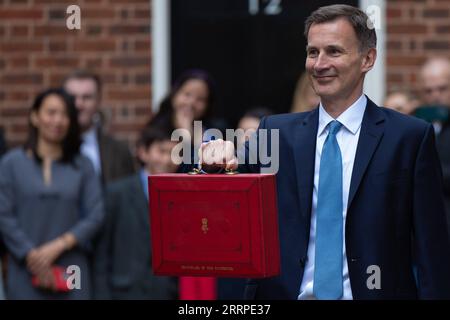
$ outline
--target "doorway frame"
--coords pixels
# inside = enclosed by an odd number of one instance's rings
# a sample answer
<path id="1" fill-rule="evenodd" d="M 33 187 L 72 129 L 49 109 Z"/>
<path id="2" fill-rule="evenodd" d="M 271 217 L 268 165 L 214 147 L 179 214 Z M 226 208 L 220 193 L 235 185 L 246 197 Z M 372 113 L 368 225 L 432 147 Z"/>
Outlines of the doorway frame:
<path id="1" fill-rule="evenodd" d="M 171 31 L 170 27 L 171 23 L 171 0 L 150 0 L 151 4 L 151 38 L 152 82 L 152 110 L 155 114 L 159 108 L 159 104 L 170 89 L 171 65 Z M 373 68 L 367 75 L 365 80 L 364 93 L 368 95 L 376 104 L 381 105 L 385 97 L 386 91 L 386 5 L 386 0 L 359 0 L 359 7 L 364 10 L 370 7 L 378 10 L 379 24 L 375 23 L 377 27 L 377 60 Z"/>

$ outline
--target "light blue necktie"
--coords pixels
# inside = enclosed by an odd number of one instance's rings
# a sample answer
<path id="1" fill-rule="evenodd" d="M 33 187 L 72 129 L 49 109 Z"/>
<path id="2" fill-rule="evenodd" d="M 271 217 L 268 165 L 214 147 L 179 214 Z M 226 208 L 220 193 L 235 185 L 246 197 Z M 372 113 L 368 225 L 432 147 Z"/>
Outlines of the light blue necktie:
<path id="1" fill-rule="evenodd" d="M 336 135 L 343 125 L 337 121 L 332 121 L 329 125 L 329 130 L 328 135 L 323 146 L 320 163 L 318 195 L 318 199 L 316 215 L 315 261 L 314 272 L 314 282 L 313 293 L 317 299 L 338 299 L 342 296 L 343 290 L 343 280 L 342 276 L 343 266 L 343 252 L 342 248 L 343 242 L 343 218 L 342 214 L 343 210 L 342 193 L 342 161 L 340 149 L 336 137 Z"/>

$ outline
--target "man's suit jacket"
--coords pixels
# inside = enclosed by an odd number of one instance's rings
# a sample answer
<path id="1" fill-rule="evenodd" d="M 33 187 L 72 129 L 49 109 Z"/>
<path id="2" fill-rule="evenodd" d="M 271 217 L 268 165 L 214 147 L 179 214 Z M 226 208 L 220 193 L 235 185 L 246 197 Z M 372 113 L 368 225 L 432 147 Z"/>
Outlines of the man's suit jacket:
<path id="1" fill-rule="evenodd" d="M 362 123 L 352 174 L 345 227 L 346 251 L 353 299 L 381 299 L 450 298 L 450 252 L 445 219 L 441 170 L 434 142 L 434 132 L 432 126 L 420 120 L 378 106 L 368 100 Z M 247 299 L 297 299 L 307 257 L 310 227 L 317 130 L 319 113 L 317 109 L 310 112 L 296 114 L 271 116 L 261 120 L 260 129 L 279 129 L 279 150 L 280 164 L 277 176 L 277 187 L 281 257 L 281 273 L 278 277 L 248 281 L 245 295 Z M 368 289 L 367 281 L 374 271 L 368 271 L 368 266 L 377 265 L 381 272 L 381 289 Z M 260 165 L 241 165 L 240 171 L 259 172 Z M 417 285 L 413 271 L 413 263 L 417 271 Z"/>
<path id="2" fill-rule="evenodd" d="M 447 218 L 448 228 L 450 234 L 450 119 L 443 125 L 441 132 L 437 137 L 437 149 L 440 157 L 442 168 L 443 173 L 444 189 L 444 196 L 446 207 Z"/>
<path id="3" fill-rule="evenodd" d="M 124 143 L 115 139 L 109 135 L 105 134 L 99 125 L 97 132 L 97 137 L 99 148 L 101 167 L 102 173 L 101 178 L 103 185 L 105 185 L 117 179 L 125 177 L 134 173 L 135 171 L 134 162 L 130 152 L 128 146 Z"/>
<path id="4" fill-rule="evenodd" d="M 148 213 L 148 203 L 141 183 L 139 174 L 135 174 L 108 185 L 106 193 L 106 222 L 94 256 L 94 296 L 98 299 L 174 299 L 178 298 L 177 285 L 177 280 L 174 278 L 154 276 L 151 270 L 151 254 L 150 229 Z"/>

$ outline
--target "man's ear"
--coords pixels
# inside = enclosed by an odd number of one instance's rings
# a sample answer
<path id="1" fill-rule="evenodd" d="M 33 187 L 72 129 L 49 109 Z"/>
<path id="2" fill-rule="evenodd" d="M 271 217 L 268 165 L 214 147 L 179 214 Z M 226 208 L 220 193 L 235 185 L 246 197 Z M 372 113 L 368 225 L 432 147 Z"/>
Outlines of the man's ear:
<path id="1" fill-rule="evenodd" d="M 371 70 L 373 67 L 375 63 L 377 55 L 377 51 L 375 48 L 371 48 L 371 49 L 364 53 L 362 65 L 362 70 L 363 72 L 367 72 Z"/>

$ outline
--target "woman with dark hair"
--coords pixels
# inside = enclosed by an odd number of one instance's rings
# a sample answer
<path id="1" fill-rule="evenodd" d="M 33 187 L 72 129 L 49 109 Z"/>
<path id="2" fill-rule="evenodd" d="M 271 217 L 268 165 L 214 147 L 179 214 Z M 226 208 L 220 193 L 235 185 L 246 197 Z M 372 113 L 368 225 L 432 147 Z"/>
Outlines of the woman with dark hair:
<path id="1" fill-rule="evenodd" d="M 171 132 L 176 129 L 186 129 L 193 135 L 193 121 L 202 121 L 203 129 L 216 128 L 223 132 L 226 127 L 224 122 L 212 118 L 212 112 L 216 94 L 216 88 L 215 83 L 211 76 L 205 71 L 198 69 L 194 69 L 186 71 L 177 78 L 170 92 L 161 103 L 158 113 L 152 118 L 148 125 L 153 126 L 161 127 Z"/>
<path id="2" fill-rule="evenodd" d="M 29 135 L 24 147 L 15 149 L 5 154 L 0 163 L 0 230 L 9 254 L 6 284 L 6 294 L 8 299 L 87 299 L 91 298 L 90 269 L 88 258 L 90 242 L 103 223 L 104 213 L 100 184 L 90 160 L 79 154 L 80 134 L 77 118 L 77 112 L 71 97 L 61 89 L 50 89 L 37 96 L 31 109 L 29 120 Z"/>

